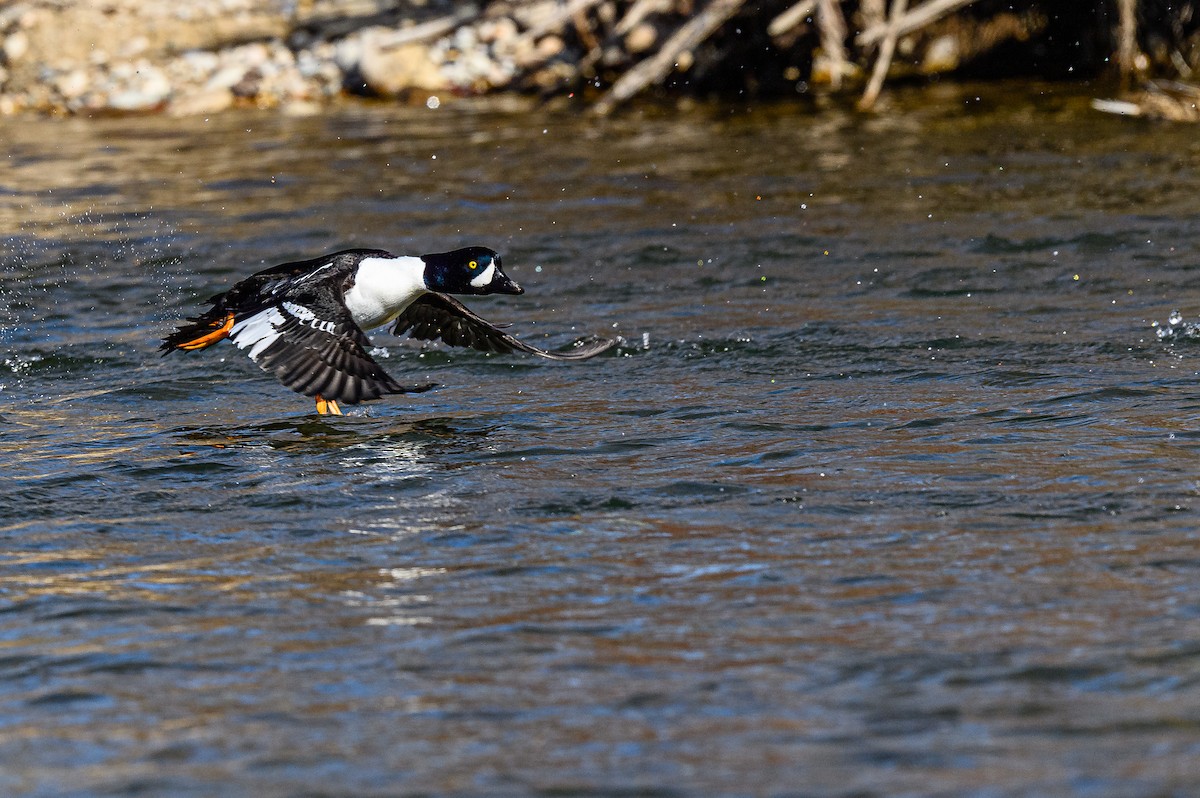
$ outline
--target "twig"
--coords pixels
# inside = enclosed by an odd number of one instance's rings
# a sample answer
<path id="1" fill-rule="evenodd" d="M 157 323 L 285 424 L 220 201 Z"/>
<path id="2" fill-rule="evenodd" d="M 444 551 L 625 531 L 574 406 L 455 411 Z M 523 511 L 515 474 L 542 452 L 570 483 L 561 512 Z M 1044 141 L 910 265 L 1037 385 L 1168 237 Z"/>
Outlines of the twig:
<path id="1" fill-rule="evenodd" d="M 379 41 L 379 46 L 385 49 L 391 49 L 406 44 L 428 41 L 443 36 L 475 18 L 479 15 L 479 8 L 472 4 L 454 14 L 445 16 L 406 28 L 387 33 Z"/>
<path id="2" fill-rule="evenodd" d="M 1128 89 L 1135 69 L 1137 28 L 1136 11 L 1136 0 L 1119 0 L 1119 29 L 1117 58 L 1123 86 Z"/>
<path id="3" fill-rule="evenodd" d="M 655 13 L 665 13 L 670 10 L 672 6 L 670 0 L 637 0 L 617 24 L 614 30 L 615 35 L 622 36 L 629 32 L 648 16 Z"/>
<path id="4" fill-rule="evenodd" d="M 819 0 L 801 0 L 774 18 L 768 25 L 767 32 L 769 36 L 776 37 L 788 32 L 799 25 L 803 20 L 813 14 L 817 7 Z"/>
<path id="5" fill-rule="evenodd" d="M 897 20 L 894 11 L 894 4 L 892 17 L 885 23 L 875 25 L 860 33 L 856 39 L 857 44 L 864 47 L 873 44 L 894 32 L 897 38 L 920 28 L 955 9 L 968 5 L 976 0 L 929 0 Z"/>
<path id="6" fill-rule="evenodd" d="M 907 0 L 893 0 L 886 31 L 869 83 L 858 103 L 858 108 L 864 111 L 872 108 L 880 92 L 894 53 L 896 43 L 900 35 L 900 26 L 907 4 Z"/>
<path id="7" fill-rule="evenodd" d="M 847 70 L 847 61 L 845 49 L 846 28 L 845 21 L 835 0 L 818 0 L 817 8 L 821 47 L 830 64 L 830 83 L 834 90 L 840 89 L 843 76 Z"/>
<path id="8" fill-rule="evenodd" d="M 633 97 L 652 83 L 665 77 L 674 67 L 679 56 L 702 42 L 718 29 L 740 9 L 746 0 L 714 0 L 690 19 L 652 56 L 638 63 L 619 78 L 608 93 L 591 108 L 593 112 L 600 115 L 609 114 L 620 104 Z"/>
<path id="9" fill-rule="evenodd" d="M 875 26 L 883 24 L 886 19 L 886 9 L 885 0 L 860 0 L 859 11 L 864 29 L 869 29 Z"/>
<path id="10" fill-rule="evenodd" d="M 587 15 L 585 11 L 579 11 L 572 17 L 576 34 L 585 50 L 591 53 L 599 50 L 600 45 L 590 26 Z"/>
<path id="11" fill-rule="evenodd" d="M 560 29 L 575 15 L 584 13 L 592 7 L 599 4 L 605 0 L 570 0 L 550 14 L 538 24 L 522 33 L 522 37 L 530 40 L 534 40 L 552 31 Z"/>

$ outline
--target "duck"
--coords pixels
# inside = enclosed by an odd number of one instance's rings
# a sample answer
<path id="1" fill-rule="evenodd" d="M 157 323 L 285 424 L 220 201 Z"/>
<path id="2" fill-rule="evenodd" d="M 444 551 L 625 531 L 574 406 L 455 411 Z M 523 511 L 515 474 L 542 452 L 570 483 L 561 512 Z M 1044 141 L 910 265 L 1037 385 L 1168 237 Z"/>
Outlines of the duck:
<path id="1" fill-rule="evenodd" d="M 386 395 L 423 392 L 437 386 L 433 383 L 403 384 L 391 377 L 370 354 L 371 343 L 365 332 L 390 324 L 392 334 L 493 353 L 521 352 L 558 361 L 580 361 L 599 355 L 615 346 L 618 339 L 596 336 L 567 351 L 548 351 L 521 340 L 483 318 L 450 295 L 522 295 L 525 290 L 505 274 L 499 252 L 484 246 L 471 246 L 447 252 L 398 256 L 382 249 L 348 249 L 312 259 L 284 263 L 253 274 L 208 300 L 211 308 L 181 324 L 161 341 L 161 353 L 201 351 L 227 339 L 286 387 L 315 400 L 318 415 L 344 415 L 341 407 L 379 399 Z"/>

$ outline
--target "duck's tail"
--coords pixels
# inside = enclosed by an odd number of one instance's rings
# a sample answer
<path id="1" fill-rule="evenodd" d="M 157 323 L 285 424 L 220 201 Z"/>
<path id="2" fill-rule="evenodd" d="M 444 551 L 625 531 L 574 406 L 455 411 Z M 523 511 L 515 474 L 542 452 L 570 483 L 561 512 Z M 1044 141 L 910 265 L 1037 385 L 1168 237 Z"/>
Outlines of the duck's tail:
<path id="1" fill-rule="evenodd" d="M 160 349 L 165 355 L 177 350 L 193 351 L 206 348 L 228 337 L 235 320 L 234 313 L 214 308 L 201 316 L 188 319 L 190 323 L 181 326 L 163 340 Z"/>

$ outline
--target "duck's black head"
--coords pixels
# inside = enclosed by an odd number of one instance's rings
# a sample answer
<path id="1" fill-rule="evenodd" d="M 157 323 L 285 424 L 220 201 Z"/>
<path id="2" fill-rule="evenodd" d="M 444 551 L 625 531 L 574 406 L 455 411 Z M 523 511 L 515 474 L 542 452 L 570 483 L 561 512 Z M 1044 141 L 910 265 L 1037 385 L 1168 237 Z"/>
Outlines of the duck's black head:
<path id="1" fill-rule="evenodd" d="M 473 295 L 496 294 L 521 294 L 525 291 L 502 271 L 500 255 L 489 248 L 474 246 L 443 253 L 428 254 L 420 256 L 425 263 L 425 283 L 431 290 L 447 293 Z"/>

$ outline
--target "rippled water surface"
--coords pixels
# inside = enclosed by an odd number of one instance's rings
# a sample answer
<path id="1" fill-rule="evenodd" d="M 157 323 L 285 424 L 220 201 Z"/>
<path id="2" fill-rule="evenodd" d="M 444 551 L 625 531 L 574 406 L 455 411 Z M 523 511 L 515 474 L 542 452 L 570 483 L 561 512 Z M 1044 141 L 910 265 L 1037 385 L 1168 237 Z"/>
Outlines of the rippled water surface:
<path id="1" fill-rule="evenodd" d="M 45 796 L 746 795 L 1189 795 L 1200 780 L 1200 345 L 1187 335 L 1156 335 L 1174 309 L 1193 322 L 1200 313 L 1200 139 L 1192 127 L 1155 126 L 1091 113 L 1087 93 L 1011 95 L 993 85 L 879 118 L 786 109 L 705 107 L 600 121 L 560 108 L 445 105 L 438 111 L 363 105 L 305 119 L 243 111 L 209 119 L 3 120 L 0 183 L 0 794 Z M 545 347 L 597 332 L 623 336 L 619 350 L 580 364 L 421 346 L 376 333 L 382 364 L 403 382 L 437 381 L 438 391 L 362 405 L 345 418 L 322 418 L 229 346 L 159 358 L 156 340 L 212 293 L 264 266 L 355 245 L 425 253 L 470 244 L 495 246 L 526 295 L 469 299 L 475 309 Z"/>

